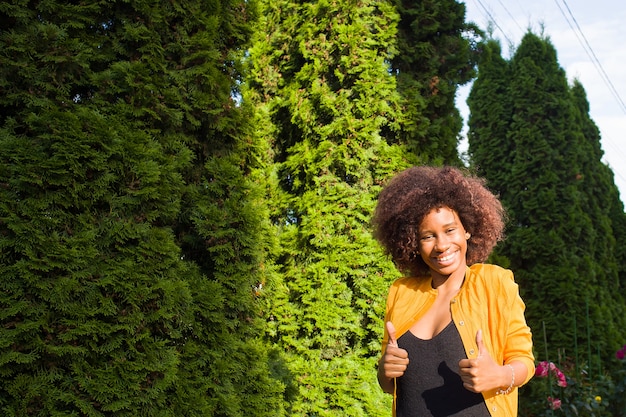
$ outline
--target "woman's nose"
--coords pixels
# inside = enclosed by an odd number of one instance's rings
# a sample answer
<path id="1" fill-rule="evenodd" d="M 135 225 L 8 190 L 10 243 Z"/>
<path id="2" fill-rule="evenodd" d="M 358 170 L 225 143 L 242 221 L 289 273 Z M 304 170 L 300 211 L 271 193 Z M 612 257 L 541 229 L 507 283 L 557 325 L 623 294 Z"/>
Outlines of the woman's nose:
<path id="1" fill-rule="evenodd" d="M 442 237 L 443 238 L 439 238 L 436 240 L 435 249 L 440 252 L 445 252 L 450 246 L 450 242 L 448 238 Z"/>

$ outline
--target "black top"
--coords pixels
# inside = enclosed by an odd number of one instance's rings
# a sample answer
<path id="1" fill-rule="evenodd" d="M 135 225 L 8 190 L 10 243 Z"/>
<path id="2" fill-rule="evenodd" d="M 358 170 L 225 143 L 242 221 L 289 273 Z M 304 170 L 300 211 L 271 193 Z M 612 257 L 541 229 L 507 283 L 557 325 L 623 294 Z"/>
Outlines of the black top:
<path id="1" fill-rule="evenodd" d="M 447 327 L 430 340 L 423 340 L 416 337 L 409 330 L 398 339 L 398 346 L 408 352 L 409 364 L 403 376 L 397 379 L 397 400 L 396 413 L 397 417 L 442 417 L 446 416 L 469 417 L 491 417 L 484 401 L 482 394 L 474 393 L 464 388 L 459 373 L 458 361 L 467 358 L 459 333 L 452 320 Z"/>

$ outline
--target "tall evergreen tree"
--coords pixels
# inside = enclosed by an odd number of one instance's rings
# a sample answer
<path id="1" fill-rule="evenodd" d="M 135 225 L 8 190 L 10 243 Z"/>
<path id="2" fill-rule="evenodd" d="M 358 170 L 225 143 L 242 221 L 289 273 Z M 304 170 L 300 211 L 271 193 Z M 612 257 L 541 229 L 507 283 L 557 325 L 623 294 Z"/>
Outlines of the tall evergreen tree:
<path id="1" fill-rule="evenodd" d="M 535 334 L 536 353 L 543 357 L 546 348 L 542 335 L 545 324 L 550 359 L 556 359 L 558 350 L 573 357 L 576 334 L 582 359 L 587 357 L 585 338 L 587 317 L 594 323 L 591 332 L 594 353 L 599 348 L 608 356 L 610 342 L 618 337 L 621 320 L 615 314 L 620 308 L 618 299 L 606 285 L 607 276 L 615 276 L 614 261 L 611 257 L 612 233 L 605 228 L 610 222 L 599 198 L 588 187 L 601 187 L 610 196 L 610 180 L 601 166 L 598 135 L 593 133 L 585 106 L 586 100 L 579 90 L 570 88 L 563 70 L 559 66 L 554 48 L 548 39 L 527 33 L 508 65 L 509 71 L 495 70 L 493 62 L 503 62 L 491 56 L 479 65 L 479 76 L 468 101 L 472 115 L 469 138 L 472 161 L 488 179 L 491 187 L 500 191 L 510 216 L 507 239 L 497 252 L 509 259 L 527 303 L 527 317 Z M 497 109 L 503 103 L 511 108 L 510 116 L 498 122 L 496 117 L 506 117 L 506 110 L 490 117 L 488 109 Z M 605 251 L 596 252 L 596 237 L 605 239 Z M 486 51 L 494 51 L 492 43 L 488 43 Z M 501 164 L 493 157 L 501 154 Z M 602 300 L 601 306 L 592 300 Z"/>
<path id="2" fill-rule="evenodd" d="M 455 103 L 457 89 L 475 76 L 476 59 L 478 55 L 476 40 L 483 34 L 475 25 L 465 22 L 465 3 L 454 0 L 438 0 L 416 1 L 396 0 L 394 2 L 400 16 L 398 27 L 398 52 L 391 61 L 392 70 L 397 74 L 398 91 L 402 94 L 405 117 L 410 121 L 399 135 L 400 142 L 408 145 L 410 150 L 431 163 L 459 164 L 457 146 L 463 122 Z"/>
<path id="3" fill-rule="evenodd" d="M 462 37 L 464 10 L 462 4 L 446 1 L 443 6 L 433 1 L 423 8 L 369 1 L 322 1 L 305 3 L 282 0 L 264 3 L 260 28 L 250 55 L 250 90 L 243 99 L 256 102 L 259 114 L 267 116 L 258 123 L 258 131 L 272 146 L 267 175 L 273 182 L 268 191 L 272 202 L 272 217 L 279 241 L 275 262 L 277 272 L 268 291 L 272 293 L 267 309 L 268 334 L 288 367 L 285 378 L 290 415 L 379 415 L 386 412 L 389 400 L 377 387 L 375 367 L 379 354 L 384 304 L 388 287 L 397 274 L 370 235 L 369 221 L 380 186 L 394 173 L 410 164 L 444 162 L 457 163 L 456 140 L 462 124 L 453 103 L 457 83 L 468 80 L 473 66 L 469 41 Z M 420 50 L 407 47 L 418 39 Z M 407 32 L 397 32 L 398 21 Z"/>
<path id="4" fill-rule="evenodd" d="M 66 2 L 3 3 L 0 7 L 0 314 L 0 409 L 3 415 L 228 416 L 273 416 L 280 408 L 281 385 L 271 380 L 265 351 L 258 345 L 254 288 L 262 278 L 259 266 L 264 255 L 263 226 L 259 189 L 250 178 L 256 153 L 245 126 L 246 115 L 233 99 L 240 71 L 236 64 L 248 39 L 254 12 L 254 2 L 213 0 L 157 4 L 143 1 L 70 4 Z"/>
<path id="5" fill-rule="evenodd" d="M 255 102 L 272 123 L 259 126 L 259 131 L 272 145 L 269 172 L 275 186 L 269 190 L 273 202 L 272 217 L 280 243 L 276 253 L 276 272 L 267 311 L 268 335 L 286 365 L 288 415 L 352 416 L 379 415 L 389 408 L 389 398 L 378 388 L 375 367 L 379 354 L 385 298 L 388 286 L 397 274 L 371 236 L 368 224 L 380 186 L 390 174 L 409 165 L 401 147 L 389 147 L 383 135 L 398 129 L 400 123 L 398 97 L 388 63 L 394 44 L 396 16 L 394 9 L 383 2 L 322 1 L 301 3 L 284 0 L 264 3 L 263 21 L 249 59 L 252 67 L 249 92 L 243 99 Z"/>
<path id="6" fill-rule="evenodd" d="M 500 44 L 496 40 L 488 39 L 483 45 L 479 64 L 480 76 L 475 80 L 467 100 L 468 105 L 471 110 L 468 122 L 468 141 L 471 160 L 478 174 L 487 179 L 490 188 L 504 200 L 510 199 L 509 189 L 506 184 L 511 171 L 515 152 L 515 144 L 509 134 L 513 108 L 509 94 L 510 82 L 510 74 L 509 63 L 502 57 Z"/>
<path id="7" fill-rule="evenodd" d="M 2 83 L 0 144 L 2 255 L 0 266 L 1 286 L 1 372 L 0 405 L 3 415 L 160 415 L 168 400 L 164 393 L 175 383 L 179 360 L 176 347 L 179 323 L 191 298 L 183 278 L 187 273 L 170 227 L 178 212 L 183 184 L 177 170 L 189 162 L 190 156 L 175 135 L 155 135 L 156 130 L 145 120 L 169 119 L 174 111 L 150 97 L 170 93 L 161 77 L 148 80 L 148 74 L 159 70 L 162 63 L 143 58 L 136 48 L 144 46 L 162 49 L 153 41 L 155 33 L 137 17 L 146 15 L 127 6 L 104 13 L 97 6 L 44 3 L 2 5 Z"/>
<path id="8" fill-rule="evenodd" d="M 589 235 L 582 236 L 580 244 L 590 249 L 583 255 L 592 265 L 592 273 L 597 279 L 599 288 L 592 300 L 603 312 L 601 319 L 609 319 L 611 332 L 605 335 L 607 345 L 604 353 L 608 357 L 625 336 L 626 322 L 626 300 L 623 295 L 626 254 L 620 249 L 626 246 L 626 238 L 623 233 L 626 229 L 626 214 L 615 183 L 613 172 L 602 160 L 604 153 L 601 148 L 601 137 L 599 129 L 590 117 L 590 108 L 583 85 L 576 79 L 571 88 L 572 99 L 577 124 L 584 137 L 579 149 L 581 160 L 581 172 L 576 176 L 583 189 L 583 210 L 590 215 L 592 226 Z"/>

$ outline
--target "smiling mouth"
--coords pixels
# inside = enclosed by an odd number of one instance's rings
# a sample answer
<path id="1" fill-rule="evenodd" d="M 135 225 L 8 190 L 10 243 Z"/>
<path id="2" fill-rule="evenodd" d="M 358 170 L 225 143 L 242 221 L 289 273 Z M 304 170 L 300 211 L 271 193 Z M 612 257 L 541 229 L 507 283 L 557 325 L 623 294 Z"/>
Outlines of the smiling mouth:
<path id="1" fill-rule="evenodd" d="M 437 262 L 443 263 L 441 262 L 446 262 L 452 259 L 456 256 L 456 252 L 454 253 L 452 253 L 445 256 L 439 257 L 436 258 Z"/>

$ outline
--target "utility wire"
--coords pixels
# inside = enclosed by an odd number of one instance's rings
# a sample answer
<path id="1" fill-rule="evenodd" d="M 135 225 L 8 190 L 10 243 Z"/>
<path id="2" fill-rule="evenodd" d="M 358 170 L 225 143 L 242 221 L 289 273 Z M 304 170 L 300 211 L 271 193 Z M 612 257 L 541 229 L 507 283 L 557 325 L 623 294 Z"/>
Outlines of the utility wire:
<path id="1" fill-rule="evenodd" d="M 620 110 L 626 114 L 626 106 L 620 96 L 600 62 L 584 34 L 566 1 L 562 1 L 576 27 L 576 29 L 557 0 L 555 0 L 557 6 L 588 56 L 592 62 L 607 87 L 620 106 Z M 512 41 L 498 24 L 493 16 L 481 0 L 474 0 L 474 3 L 480 5 L 485 15 L 488 19 L 503 35 L 509 45 L 514 45 Z M 604 142 L 610 145 L 618 154 L 626 159 L 623 150 L 612 141 L 607 135 L 603 135 Z M 626 184 L 626 178 L 615 167 L 612 170 L 615 176 Z M 506 11 L 518 27 L 521 27 L 515 19 L 504 5 L 501 0 L 497 0 Z M 621 196 L 623 200 L 625 196 Z"/>
<path id="2" fill-rule="evenodd" d="M 621 110 L 626 114 L 626 106 L 620 96 L 604 69 L 586 38 L 576 19 L 573 15 L 566 1 L 567 0 L 561 0 L 566 8 L 577 29 L 575 29 L 559 3 L 558 0 L 555 0 L 556 4 L 566 20 L 571 29 L 573 30 L 579 42 L 585 51 L 600 74 L 604 82 L 620 106 Z M 581 40 L 581 36 L 584 42 Z"/>
<path id="3" fill-rule="evenodd" d="M 599 73 L 603 81 L 620 106 L 620 108 L 626 115 L 626 106 L 620 96 L 593 50 L 567 3 L 566 0 L 562 0 L 562 1 L 577 29 L 575 29 L 557 0 L 555 0 L 556 4 L 576 36 L 579 42 L 589 57 Z M 612 147 L 622 158 L 626 159 L 624 152 L 612 139 L 605 134 L 603 136 L 604 142 Z M 626 183 L 626 179 L 615 166 L 612 170 L 614 175 Z M 623 200 L 626 196 L 621 196 Z M 581 36 L 584 41 L 581 41 Z"/>
<path id="4" fill-rule="evenodd" d="M 525 32 L 523 28 L 520 25 L 515 18 L 510 12 L 503 2 L 501 1 L 503 0 L 498 0 L 499 3 L 504 9 L 509 16 L 520 30 L 523 34 Z"/>
<path id="5" fill-rule="evenodd" d="M 506 40 L 507 40 L 508 44 L 512 46 L 514 44 L 504 31 L 498 24 L 495 19 L 484 5 L 481 0 L 475 0 L 480 6 L 484 11 L 484 12 L 488 18 L 488 20 L 496 26 L 500 31 L 503 35 Z"/>

